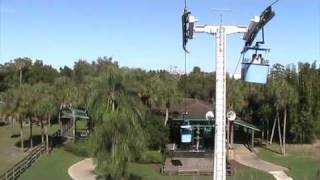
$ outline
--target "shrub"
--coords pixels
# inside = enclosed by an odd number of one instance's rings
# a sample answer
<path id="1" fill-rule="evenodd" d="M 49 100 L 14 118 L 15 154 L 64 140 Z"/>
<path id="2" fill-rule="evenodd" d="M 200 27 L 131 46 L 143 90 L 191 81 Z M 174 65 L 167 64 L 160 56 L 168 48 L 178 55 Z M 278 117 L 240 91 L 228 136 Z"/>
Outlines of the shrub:
<path id="1" fill-rule="evenodd" d="M 75 143 L 66 144 L 64 147 L 65 150 L 74 154 L 78 156 L 85 157 L 89 157 L 90 155 L 90 151 L 89 140 L 81 140 Z"/>
<path id="2" fill-rule="evenodd" d="M 147 150 L 149 151 L 145 151 L 145 152 L 142 156 L 138 161 L 138 162 L 143 163 L 162 163 L 162 161 L 163 159 L 161 154 L 160 151 L 155 151 Z"/>

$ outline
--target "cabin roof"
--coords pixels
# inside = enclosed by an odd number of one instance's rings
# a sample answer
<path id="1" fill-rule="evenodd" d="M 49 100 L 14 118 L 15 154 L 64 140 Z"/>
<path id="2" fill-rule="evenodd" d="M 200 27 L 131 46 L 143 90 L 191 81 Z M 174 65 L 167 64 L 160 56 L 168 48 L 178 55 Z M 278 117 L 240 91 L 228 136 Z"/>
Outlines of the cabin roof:
<path id="1" fill-rule="evenodd" d="M 78 109 L 72 108 L 70 109 L 66 109 L 62 110 L 62 116 L 60 117 L 64 118 L 68 118 L 70 119 L 74 117 L 76 118 L 85 119 L 89 119 L 89 117 L 86 112 L 86 111 Z"/>
<path id="2" fill-rule="evenodd" d="M 181 117 L 187 112 L 186 118 L 199 119 L 205 119 L 205 116 L 208 111 L 213 111 L 212 105 L 210 105 L 210 103 L 200 100 L 196 99 L 186 98 L 185 99 L 178 103 L 172 106 L 172 107 L 170 110 L 171 113 L 176 115 L 176 117 Z"/>

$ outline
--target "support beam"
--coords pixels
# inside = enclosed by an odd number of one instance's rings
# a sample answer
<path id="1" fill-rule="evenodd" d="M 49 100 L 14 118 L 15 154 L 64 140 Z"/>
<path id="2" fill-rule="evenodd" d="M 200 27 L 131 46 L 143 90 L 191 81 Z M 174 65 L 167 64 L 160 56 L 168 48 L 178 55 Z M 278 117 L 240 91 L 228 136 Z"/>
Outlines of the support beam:
<path id="1" fill-rule="evenodd" d="M 286 127 L 287 113 L 287 109 L 286 107 L 284 111 L 284 115 L 283 130 L 283 150 L 282 154 L 285 155 L 286 153 Z"/>
<path id="2" fill-rule="evenodd" d="M 274 133 L 277 120 L 276 117 L 277 119 L 277 114 L 274 119 L 274 122 L 272 130 L 270 139 L 269 144 L 272 144 Z"/>
<path id="3" fill-rule="evenodd" d="M 231 148 L 233 148 L 234 140 L 234 124 L 232 121 L 231 126 Z"/>
<path id="4" fill-rule="evenodd" d="M 231 121 L 227 120 L 227 126 L 226 130 L 227 128 L 226 134 L 227 132 L 227 149 L 231 148 L 230 147 L 230 133 L 231 135 L 230 130 L 230 122 Z"/>
<path id="5" fill-rule="evenodd" d="M 61 114 L 61 109 L 59 109 L 58 118 L 59 125 L 60 131 L 60 136 L 63 136 L 62 130 L 63 132 L 62 127 Z"/>
<path id="6" fill-rule="evenodd" d="M 226 138 L 225 133 L 225 127 L 226 117 L 225 104 L 226 98 L 225 94 L 226 90 L 226 82 L 225 61 L 226 35 L 225 28 L 220 27 L 216 34 L 216 97 L 215 111 L 216 121 L 215 133 L 214 166 L 214 180 L 225 180 L 226 176 L 226 150 L 225 146 L 226 146 L 225 142 Z"/>
<path id="7" fill-rule="evenodd" d="M 252 128 L 252 133 L 251 142 L 251 146 L 253 152 L 254 150 L 254 139 L 255 133 L 253 129 Z"/>
<path id="8" fill-rule="evenodd" d="M 226 180 L 226 60 L 227 62 L 226 53 L 226 37 L 228 34 L 239 33 L 243 33 L 247 32 L 247 28 L 242 26 L 217 26 L 199 25 L 195 25 L 194 31 L 198 33 L 207 33 L 215 36 L 216 40 L 216 79 L 215 114 L 215 131 L 214 154 L 214 161 L 213 180 Z"/>
<path id="9" fill-rule="evenodd" d="M 75 143 L 76 139 L 76 121 L 75 112 L 76 111 L 72 110 L 72 119 L 73 123 L 72 121 L 73 125 L 73 135 L 72 133 L 73 137 L 73 140 Z"/>
<path id="10" fill-rule="evenodd" d="M 266 141 L 268 141 L 269 137 L 269 118 L 267 121 L 267 128 L 266 137 Z"/>
<path id="11" fill-rule="evenodd" d="M 50 153 L 49 152 L 49 144 L 48 129 L 48 121 L 44 127 L 45 133 L 45 144 L 46 154 Z"/>
<path id="12" fill-rule="evenodd" d="M 282 141 L 281 129 L 280 124 L 280 120 L 279 115 L 277 116 L 278 128 L 279 139 L 280 147 L 280 152 L 282 153 L 283 152 Z"/>

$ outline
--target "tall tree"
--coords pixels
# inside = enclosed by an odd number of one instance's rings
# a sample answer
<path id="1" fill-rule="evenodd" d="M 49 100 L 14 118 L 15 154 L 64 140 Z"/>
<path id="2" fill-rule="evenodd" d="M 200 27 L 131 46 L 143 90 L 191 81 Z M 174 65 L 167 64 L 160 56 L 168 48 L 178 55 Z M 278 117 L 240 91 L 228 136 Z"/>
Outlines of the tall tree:
<path id="1" fill-rule="evenodd" d="M 45 143 L 47 152 L 48 154 L 49 147 L 48 126 L 50 119 L 53 114 L 57 112 L 58 106 L 55 102 L 54 99 L 53 87 L 47 84 L 41 83 L 39 83 L 34 85 L 34 91 L 37 95 L 37 99 L 33 105 L 32 104 L 33 109 L 33 113 L 37 116 L 38 120 L 40 120 L 42 136 L 42 143 Z"/>
<path id="2" fill-rule="evenodd" d="M 95 141 L 93 151 L 94 157 L 96 157 L 96 164 L 97 162 L 96 172 L 101 176 L 117 180 L 124 179 L 128 178 L 127 170 L 128 162 L 133 160 L 140 156 L 144 149 L 144 145 L 143 141 L 144 137 L 143 132 L 139 124 L 138 119 L 134 112 L 126 110 L 115 111 L 117 112 L 107 113 L 103 115 L 103 123 L 99 126 L 95 132 L 94 137 Z"/>
<path id="3" fill-rule="evenodd" d="M 32 65 L 32 63 L 31 59 L 27 58 L 17 58 L 16 60 L 15 58 L 15 63 L 16 69 L 19 73 L 19 81 L 20 85 L 22 84 L 22 80 L 23 72 L 27 69 Z"/>

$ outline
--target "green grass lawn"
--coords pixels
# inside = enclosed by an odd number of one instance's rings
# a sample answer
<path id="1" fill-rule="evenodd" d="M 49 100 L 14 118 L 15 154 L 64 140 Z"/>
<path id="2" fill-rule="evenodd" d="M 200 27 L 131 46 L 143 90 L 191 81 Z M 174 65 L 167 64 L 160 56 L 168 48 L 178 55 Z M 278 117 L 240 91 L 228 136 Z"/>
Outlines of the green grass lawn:
<path id="1" fill-rule="evenodd" d="M 61 148 L 55 150 L 49 155 L 43 157 L 30 168 L 20 179 L 27 180 L 33 180 L 42 179 L 53 180 L 57 179 L 62 180 L 71 180 L 67 173 L 67 169 L 73 164 L 79 161 L 83 158 L 68 152 Z M 316 172 L 320 165 L 319 157 L 312 158 L 312 152 L 289 151 L 287 156 L 284 157 L 269 150 L 258 148 L 259 150 L 258 154 L 261 158 L 280 165 L 290 168 L 289 175 L 298 180 L 317 180 Z M 138 180 L 208 180 L 213 178 L 210 176 L 162 176 L 159 172 L 159 168 L 154 165 L 137 163 L 130 163 L 128 171 L 132 175 L 133 179 Z M 243 167 L 237 167 L 236 169 L 235 176 L 226 178 L 229 180 L 274 180 L 274 178 L 269 174 L 251 168 Z"/>
<path id="2" fill-rule="evenodd" d="M 24 157 L 29 152 L 22 152 L 19 147 L 15 145 L 20 142 L 20 129 L 17 123 L 16 126 L 12 127 L 13 126 L 9 125 L 0 126 L 0 174 L 4 173 L 4 172 Z M 29 135 L 29 126 L 27 126 L 23 128 L 24 135 L 24 139 L 28 141 Z M 39 136 L 41 131 L 40 127 L 34 125 L 33 130 L 33 135 L 35 136 Z M 49 133 L 53 133 L 54 132 L 58 129 L 58 125 L 52 125 L 49 129 Z"/>
<path id="3" fill-rule="evenodd" d="M 285 156 L 275 153 L 270 150 L 277 150 L 278 150 L 280 146 L 272 145 L 269 150 L 264 148 L 259 148 L 258 156 L 263 159 L 271 162 L 277 164 L 287 167 L 289 170 L 288 175 L 297 180 L 316 180 L 320 179 L 320 149 L 316 152 L 317 150 L 312 148 L 309 144 L 307 148 L 306 146 L 297 147 L 297 145 L 291 147 L 290 144 L 287 148 L 287 155 Z"/>
<path id="4" fill-rule="evenodd" d="M 67 173 L 68 168 L 73 164 L 83 159 L 83 157 L 80 157 L 66 151 L 62 148 L 54 150 L 50 155 L 44 156 L 22 175 L 21 180 L 39 180 L 43 179 L 50 180 L 57 180 L 55 179 L 64 180 L 71 180 Z M 213 178 L 210 176 L 162 176 L 159 172 L 159 168 L 154 165 L 149 164 L 131 163 L 130 162 L 128 170 L 134 180 L 210 180 Z M 253 169 L 244 167 L 237 170 L 235 176 L 226 178 L 229 180 L 249 180 L 253 179 L 266 180 L 273 180 L 272 176 L 260 171 Z"/>
<path id="5" fill-rule="evenodd" d="M 58 148 L 60 149 L 54 149 L 49 155 L 41 157 L 37 162 L 22 175 L 19 179 L 24 180 L 71 180 L 70 176 L 68 174 L 68 168 L 73 164 L 83 159 L 83 157 L 76 156 L 71 153 L 67 152 L 62 148 Z"/>
<path id="6" fill-rule="evenodd" d="M 320 157 L 318 156 L 319 152 L 317 154 L 309 149 L 306 150 L 302 148 L 291 148 L 291 150 L 289 145 L 288 150 L 288 154 L 284 157 L 267 149 L 262 148 L 258 148 L 258 156 L 263 159 L 289 168 L 290 170 L 288 174 L 297 180 L 315 180 L 319 179 L 317 176 L 317 171 L 320 167 Z M 68 168 L 73 164 L 83 159 L 83 157 L 78 156 L 66 151 L 63 147 L 58 149 L 54 149 L 50 155 L 41 157 L 33 166 L 24 173 L 20 179 L 25 180 L 39 180 L 43 179 L 50 180 L 71 180 L 67 172 Z M 150 164 L 136 163 L 130 163 L 128 168 L 128 170 L 133 180 L 208 180 L 213 178 L 210 176 L 162 176 L 159 172 L 159 166 Z M 252 168 L 236 166 L 235 175 L 232 177 L 227 177 L 228 180 L 275 180 L 271 175 L 261 171 L 256 170 Z M 155 162 L 159 161 L 158 151 L 151 151 L 146 154 L 146 161 Z M 274 150 L 279 147 L 273 145 L 269 147 Z"/>

